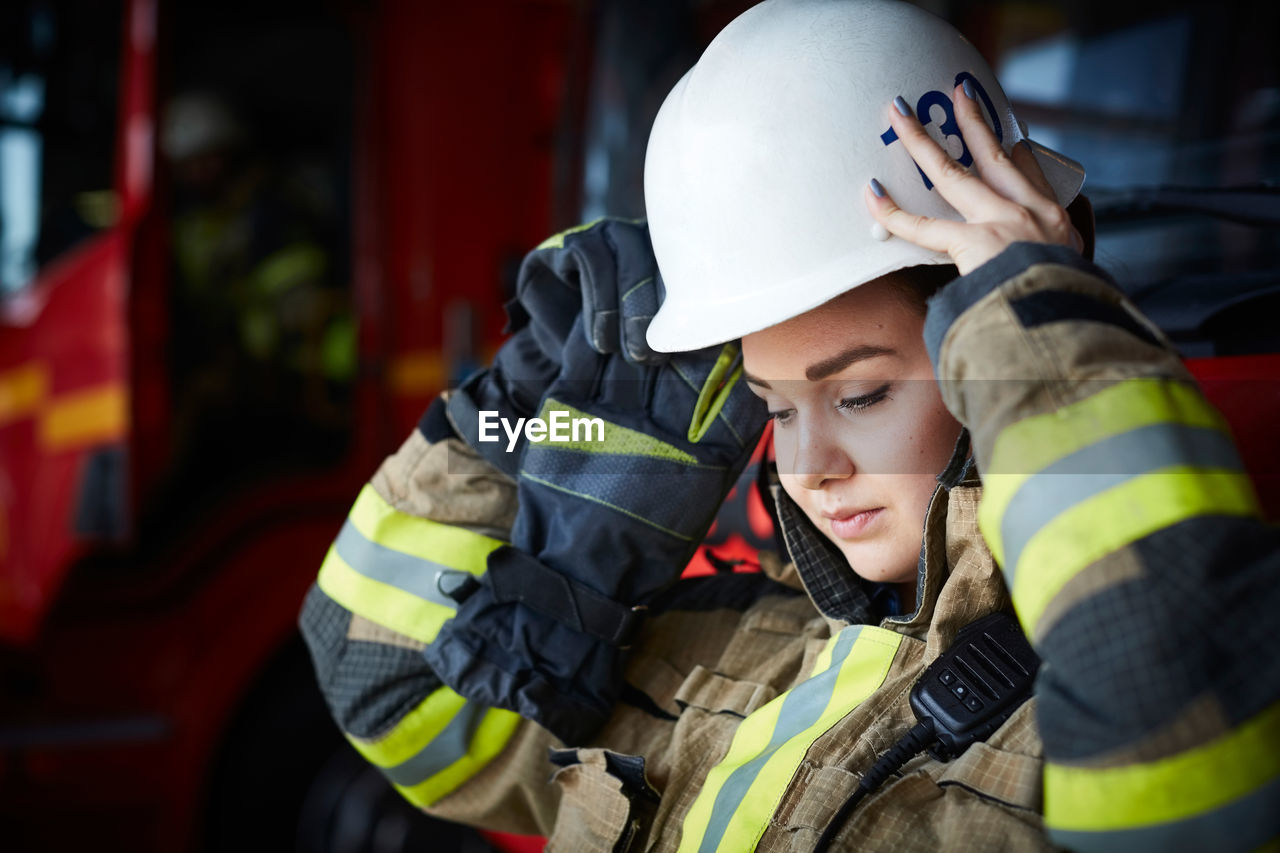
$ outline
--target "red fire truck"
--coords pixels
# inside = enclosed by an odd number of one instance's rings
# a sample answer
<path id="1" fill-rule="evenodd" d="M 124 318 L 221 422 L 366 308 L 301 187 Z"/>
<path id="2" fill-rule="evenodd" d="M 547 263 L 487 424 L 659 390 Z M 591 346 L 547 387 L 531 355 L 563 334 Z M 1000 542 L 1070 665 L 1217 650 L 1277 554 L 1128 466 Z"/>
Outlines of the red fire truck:
<path id="1" fill-rule="evenodd" d="M 0 845 L 7 849 L 407 849 L 428 838 L 440 849 L 485 849 L 481 839 L 413 813 L 341 741 L 322 704 L 294 624 L 300 602 L 359 487 L 442 387 L 488 357 L 500 339 L 503 302 L 522 251 L 596 207 L 615 212 L 638 194 L 636 164 L 645 140 L 643 121 L 703 40 L 746 3 L 575 3 L 568 0 L 495 0 L 486 4 L 382 2 L 165 4 L 152 0 L 7 3 L 0 66 L 0 566 Z M 175 178 L 158 141 L 170 97 L 226 75 L 278 129 L 301 116 L 276 161 L 319 138 L 334 191 L 337 241 L 327 264 L 357 330 L 353 371 L 326 387 L 344 415 L 313 423 L 304 418 L 263 425 L 233 393 L 218 419 L 193 429 L 185 401 L 193 375 L 174 363 L 187 327 L 174 264 Z M 1271 427 L 1280 411 L 1276 355 L 1256 353 L 1191 362 L 1232 421 L 1272 517 L 1280 513 Z M 720 526 L 732 557 L 770 536 L 746 490 Z M 490 838 L 507 848 L 537 843 Z"/>
<path id="2" fill-rule="evenodd" d="M 35 197 L 51 209 L 71 201 L 87 227 L 41 259 L 34 276 L 10 275 L 0 305 L 0 640 L 0 817 L 6 849 L 57 849 L 84 844 L 115 849 L 288 849 L 304 812 L 317 849 L 331 849 L 328 837 L 371 837 L 385 819 L 382 787 L 370 793 L 321 706 L 295 624 L 300 602 L 355 492 L 448 380 L 493 349 L 500 333 L 506 268 L 552 229 L 556 140 L 564 133 L 571 39 L 580 38 L 581 15 L 571 3 L 427 4 L 396 2 L 254 12 L 251 3 L 222 4 L 202 15 L 151 0 L 18 4 L 7 13 L 5 107 L 28 97 L 27 116 L 4 112 L 4 157 L 34 147 L 51 185 L 55 166 L 87 173 L 91 164 L 66 164 L 59 146 L 84 147 L 74 123 L 95 107 L 102 168 L 62 199 L 48 185 Z M 297 58 L 298 50 L 257 62 L 259 74 L 315 75 L 346 89 L 345 160 L 333 169 L 346 186 L 349 300 L 358 328 L 358 369 L 340 390 L 351 415 L 336 428 L 327 424 L 321 452 L 280 461 L 233 446 L 254 436 L 242 429 L 233 441 L 194 448 L 210 460 L 179 471 L 174 439 L 184 376 L 174 375 L 170 176 L 156 141 L 184 52 L 198 51 L 223 15 L 241 20 L 223 31 L 318 26 L 338 55 L 312 50 L 303 69 L 274 68 Z M 311 438 L 304 423 L 277 445 L 281 457 Z M 342 92 L 296 94 L 343 102 Z M 32 225 L 54 229 L 52 213 Z M 244 57 L 223 54 L 229 69 Z"/>

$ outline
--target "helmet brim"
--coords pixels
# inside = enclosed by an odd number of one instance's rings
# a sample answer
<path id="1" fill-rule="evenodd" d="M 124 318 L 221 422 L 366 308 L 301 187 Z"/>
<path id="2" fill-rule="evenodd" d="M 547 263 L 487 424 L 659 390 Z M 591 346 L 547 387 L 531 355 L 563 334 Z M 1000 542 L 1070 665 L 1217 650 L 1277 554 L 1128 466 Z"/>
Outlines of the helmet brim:
<path id="1" fill-rule="evenodd" d="M 842 289 L 839 280 L 845 275 L 833 266 L 803 279 L 792 282 L 791 310 L 772 311 L 766 316 L 739 315 L 730 324 L 706 313 L 704 305 L 697 310 L 682 311 L 678 310 L 659 311 L 648 329 L 647 340 L 653 349 L 660 352 L 688 351 L 719 345 L 796 317 L 825 303 L 836 295 L 904 267 L 901 262 L 891 268 L 885 268 L 870 278 Z M 1030 139 L 1026 139 L 1059 204 L 1065 208 L 1078 196 L 1086 177 L 1085 169 L 1079 162 Z M 947 256 L 921 250 L 909 265 L 949 263 Z"/>

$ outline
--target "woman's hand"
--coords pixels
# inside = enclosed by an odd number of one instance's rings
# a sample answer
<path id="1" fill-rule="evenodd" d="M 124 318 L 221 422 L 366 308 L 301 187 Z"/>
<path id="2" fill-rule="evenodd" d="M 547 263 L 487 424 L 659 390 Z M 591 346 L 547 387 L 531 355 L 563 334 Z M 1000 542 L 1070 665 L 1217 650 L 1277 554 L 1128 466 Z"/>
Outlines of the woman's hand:
<path id="1" fill-rule="evenodd" d="M 913 159 L 932 182 L 942 197 L 964 217 L 964 222 L 932 218 L 902 210 L 874 178 L 864 192 L 872 216 L 892 234 L 920 246 L 949 255 L 963 276 L 997 255 L 1014 242 L 1025 241 L 1065 245 L 1080 251 L 1084 243 L 1063 207 L 1059 205 L 1028 144 L 1016 144 L 1010 157 L 981 116 L 978 101 L 966 91 L 967 81 L 952 93 L 958 124 L 975 162 L 971 171 L 954 160 L 928 134 L 900 97 L 889 108 L 891 125 Z"/>

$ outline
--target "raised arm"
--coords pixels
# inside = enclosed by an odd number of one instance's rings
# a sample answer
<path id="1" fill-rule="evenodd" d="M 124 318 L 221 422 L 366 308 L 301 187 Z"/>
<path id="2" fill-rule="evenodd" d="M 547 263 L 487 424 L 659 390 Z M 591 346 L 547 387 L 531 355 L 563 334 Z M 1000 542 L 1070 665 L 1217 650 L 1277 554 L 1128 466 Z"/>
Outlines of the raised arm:
<path id="1" fill-rule="evenodd" d="M 874 215 L 891 233 L 950 254 L 963 275 L 932 300 L 925 335 L 949 409 L 971 430 L 986 489 L 980 515 L 983 536 L 1003 569 L 1021 621 L 1045 663 L 1037 685 L 1039 726 L 1045 746 L 1045 821 L 1055 841 L 1076 850 L 1254 850 L 1280 836 L 1280 639 L 1268 623 L 1280 601 L 1280 536 L 1259 519 L 1255 499 L 1222 417 L 1209 405 L 1161 335 L 1125 300 L 1106 275 L 1078 255 L 1078 238 L 1024 151 L 1005 156 L 979 116 L 975 104 L 957 88 L 957 113 L 978 170 L 970 173 L 949 160 L 910 116 L 890 114 L 909 151 L 966 223 L 911 217 L 878 185 L 866 194 Z"/>
<path id="2" fill-rule="evenodd" d="M 449 433 L 441 399 L 398 451 L 386 460 L 358 496 L 307 597 L 299 621 L 311 651 L 319 685 L 339 726 L 356 749 L 382 772 L 408 801 L 443 817 L 521 833 L 546 833 L 554 820 L 556 792 L 546 785 L 546 752 L 552 736 L 512 712 L 469 701 L 442 683 L 423 658 L 422 651 L 455 614 L 456 605 L 447 594 L 463 580 L 484 572 L 487 555 L 507 540 L 515 509 L 515 484 Z"/>

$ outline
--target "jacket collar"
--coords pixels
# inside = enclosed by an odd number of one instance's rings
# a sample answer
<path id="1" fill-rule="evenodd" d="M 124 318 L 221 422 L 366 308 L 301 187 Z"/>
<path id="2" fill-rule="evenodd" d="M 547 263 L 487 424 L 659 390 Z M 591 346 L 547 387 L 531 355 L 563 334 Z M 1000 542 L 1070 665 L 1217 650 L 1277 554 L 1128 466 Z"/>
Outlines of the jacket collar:
<path id="1" fill-rule="evenodd" d="M 945 650 L 961 627 L 995 610 L 1009 610 L 1011 605 L 1001 575 L 981 537 L 977 523 L 977 510 L 982 488 L 970 454 L 967 432 L 963 432 L 932 496 L 926 516 L 918 568 L 918 602 L 914 612 L 896 617 L 884 613 L 882 586 L 856 576 L 839 550 L 816 528 L 776 482 L 771 485 L 783 539 L 808 594 L 821 614 L 832 622 L 847 624 L 877 624 L 927 641 L 927 659 Z"/>

